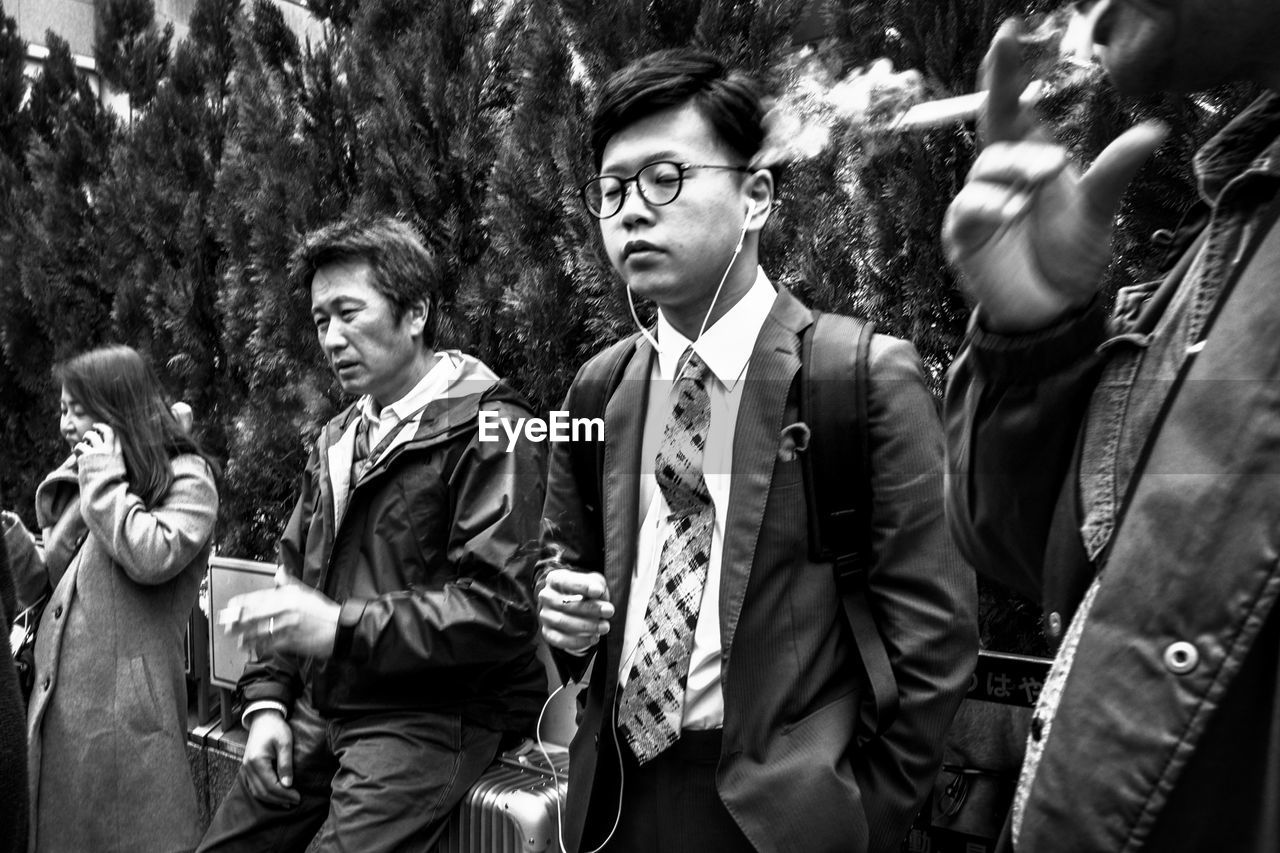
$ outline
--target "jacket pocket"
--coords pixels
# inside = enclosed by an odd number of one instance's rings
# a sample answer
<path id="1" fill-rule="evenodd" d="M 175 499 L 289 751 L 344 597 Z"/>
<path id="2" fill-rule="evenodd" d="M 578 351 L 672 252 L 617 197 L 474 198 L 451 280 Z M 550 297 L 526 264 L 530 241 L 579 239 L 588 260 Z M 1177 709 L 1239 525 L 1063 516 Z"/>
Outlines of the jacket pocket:
<path id="1" fill-rule="evenodd" d="M 164 731 L 160 694 L 156 687 L 145 657 L 121 658 L 117 664 L 116 712 L 119 725 L 129 732 L 144 735 Z"/>
<path id="2" fill-rule="evenodd" d="M 854 691 L 849 691 L 813 710 L 798 719 L 783 726 L 782 733 L 784 737 L 815 735 L 819 738 L 827 738 L 831 731 L 852 732 L 858 714 L 857 699 Z"/>

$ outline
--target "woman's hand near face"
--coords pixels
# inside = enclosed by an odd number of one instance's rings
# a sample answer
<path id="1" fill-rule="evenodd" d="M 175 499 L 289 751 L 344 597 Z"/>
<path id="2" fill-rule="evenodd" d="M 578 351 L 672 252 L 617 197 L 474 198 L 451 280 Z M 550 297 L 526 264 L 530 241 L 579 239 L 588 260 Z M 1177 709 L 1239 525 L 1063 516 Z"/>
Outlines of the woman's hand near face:
<path id="1" fill-rule="evenodd" d="M 118 437 L 107 423 L 95 422 L 76 445 L 74 451 L 77 457 L 88 455 L 103 455 L 119 458 L 123 456 L 122 447 Z"/>

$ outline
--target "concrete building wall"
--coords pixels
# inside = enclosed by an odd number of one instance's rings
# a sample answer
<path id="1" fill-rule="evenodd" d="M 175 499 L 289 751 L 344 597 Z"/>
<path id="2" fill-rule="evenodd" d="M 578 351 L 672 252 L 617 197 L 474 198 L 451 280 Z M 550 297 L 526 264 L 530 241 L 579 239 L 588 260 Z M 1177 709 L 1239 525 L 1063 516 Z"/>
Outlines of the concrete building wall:
<path id="1" fill-rule="evenodd" d="M 73 55 L 87 59 L 92 58 L 95 27 L 95 0 L 4 0 L 5 13 L 16 18 L 20 35 L 38 50 L 32 52 L 38 56 L 46 40 L 45 32 L 51 29 L 70 44 Z M 188 22 L 197 0 L 153 0 L 159 27 L 171 22 L 175 28 L 174 44 L 187 36 Z M 312 17 L 303 0 L 275 0 L 286 21 L 302 40 L 309 36 L 313 42 L 319 41 L 322 26 Z"/>
<path id="2" fill-rule="evenodd" d="M 94 58 L 94 45 L 96 22 L 96 0 L 0 0 L 4 5 L 4 14 L 15 17 L 20 35 L 28 44 L 27 76 L 32 78 L 37 75 L 47 53 L 47 32 L 51 30 L 67 41 L 77 66 L 86 71 L 90 86 L 106 106 L 120 114 L 126 113 L 130 107 L 128 95 L 115 92 L 100 80 Z M 198 0 L 154 0 L 157 25 L 161 28 L 170 23 L 174 26 L 173 48 L 189 34 L 188 22 Z M 313 18 L 304 0 L 273 0 L 280 8 L 286 22 L 303 41 L 309 37 L 314 44 L 322 39 L 322 25 Z"/>
<path id="3" fill-rule="evenodd" d="M 89 57 L 93 55 L 95 19 L 94 0 L 15 0 L 10 0 L 5 5 L 6 12 L 15 18 L 21 36 L 30 44 L 43 46 L 46 40 L 45 31 L 52 30 L 68 42 L 74 55 Z"/>

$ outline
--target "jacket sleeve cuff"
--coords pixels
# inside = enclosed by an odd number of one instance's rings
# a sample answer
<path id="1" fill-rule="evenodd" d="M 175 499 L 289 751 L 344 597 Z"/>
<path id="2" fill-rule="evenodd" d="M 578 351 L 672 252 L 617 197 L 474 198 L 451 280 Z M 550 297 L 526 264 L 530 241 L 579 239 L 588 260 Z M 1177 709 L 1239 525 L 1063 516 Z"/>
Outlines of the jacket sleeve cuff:
<path id="1" fill-rule="evenodd" d="M 249 704 L 242 713 L 241 720 L 241 725 L 247 731 L 250 727 L 252 716 L 259 711 L 264 710 L 275 710 L 280 712 L 282 716 L 287 718 L 288 714 L 286 707 L 282 703 L 271 700 L 260 700 Z"/>
<path id="2" fill-rule="evenodd" d="M 335 659 L 347 658 L 351 656 L 353 643 L 356 629 L 364 613 L 368 603 L 367 599 L 348 599 L 341 604 L 337 631 L 333 653 Z"/>
<path id="3" fill-rule="evenodd" d="M 598 643 L 583 650 L 577 651 L 570 651 L 552 647 L 552 659 L 562 683 L 581 683 L 596 657 Z"/>
<path id="4" fill-rule="evenodd" d="M 1102 295 L 1096 295 L 1086 306 L 1044 329 L 1021 335 L 1004 335 L 983 329 L 976 309 L 971 315 L 966 339 L 977 371 L 987 381 L 995 385 L 1024 385 L 1037 383 L 1089 357 L 1106 338 L 1107 312 Z"/>
<path id="5" fill-rule="evenodd" d="M 123 458 L 105 453 L 87 453 L 80 456 L 77 461 L 77 471 L 81 483 L 118 479 L 125 479 L 127 472 Z"/>

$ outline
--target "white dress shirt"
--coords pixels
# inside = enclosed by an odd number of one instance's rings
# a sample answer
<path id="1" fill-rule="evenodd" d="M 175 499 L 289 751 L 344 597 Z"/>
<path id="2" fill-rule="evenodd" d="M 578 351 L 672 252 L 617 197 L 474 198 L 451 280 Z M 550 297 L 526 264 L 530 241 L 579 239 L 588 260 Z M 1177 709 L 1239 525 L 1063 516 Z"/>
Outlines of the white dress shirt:
<path id="1" fill-rule="evenodd" d="M 714 509 L 710 561 L 696 626 L 684 703 L 682 729 L 711 729 L 723 726 L 719 600 L 723 540 L 730 491 L 734 432 L 751 352 L 777 295 L 765 272 L 758 268 L 755 282 L 743 298 L 701 336 L 694 348 L 709 368 L 708 384 L 710 420 L 704 456 L 704 476 Z M 657 325 L 658 354 L 650 374 L 649 399 L 643 429 L 638 503 L 640 518 L 635 568 L 631 581 L 620 668 L 620 685 L 626 682 L 644 626 L 644 614 L 657 577 L 662 547 L 671 529 L 668 506 L 653 472 L 668 416 L 675 401 L 673 379 L 680 356 L 691 343 L 659 313 Z"/>

